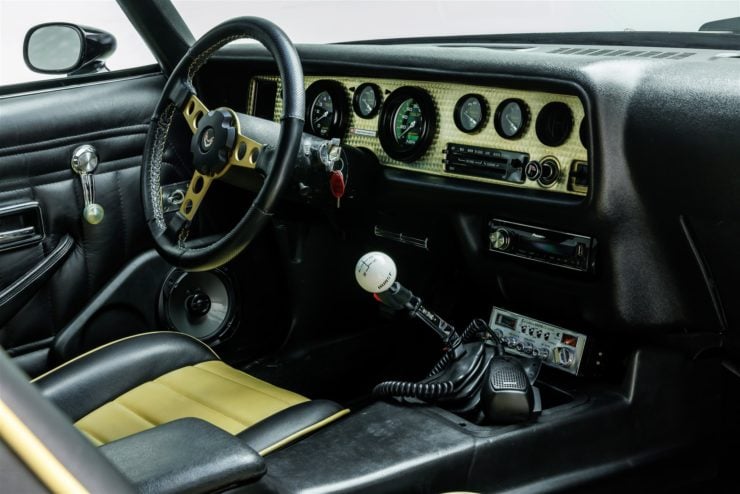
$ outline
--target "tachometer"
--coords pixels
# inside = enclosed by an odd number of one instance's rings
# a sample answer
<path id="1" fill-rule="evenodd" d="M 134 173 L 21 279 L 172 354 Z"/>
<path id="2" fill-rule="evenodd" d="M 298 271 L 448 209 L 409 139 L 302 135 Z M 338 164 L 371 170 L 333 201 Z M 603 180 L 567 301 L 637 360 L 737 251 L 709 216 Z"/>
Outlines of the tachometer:
<path id="1" fill-rule="evenodd" d="M 499 104 L 494 115 L 494 127 L 499 135 L 507 139 L 515 139 L 521 136 L 529 123 L 529 109 L 524 101 L 517 99 L 507 99 Z"/>
<path id="2" fill-rule="evenodd" d="M 306 91 L 307 110 L 306 119 L 307 130 L 312 134 L 323 138 L 342 137 L 344 133 L 347 119 L 347 102 L 344 88 L 339 82 L 328 80 L 321 80 L 312 84 Z"/>
<path id="3" fill-rule="evenodd" d="M 420 88 L 412 87 L 402 87 L 390 94 L 380 115 L 379 134 L 381 144 L 386 153 L 392 158 L 402 161 L 411 162 L 422 156 L 431 144 L 436 126 L 436 113 L 433 101 L 428 93 Z"/>
<path id="4" fill-rule="evenodd" d="M 485 100 L 481 95 L 473 94 L 467 94 L 459 99 L 454 110 L 454 121 L 459 130 L 468 133 L 473 133 L 481 129 L 486 120 L 486 104 Z"/>
<path id="5" fill-rule="evenodd" d="M 379 87 L 374 84 L 368 83 L 364 83 L 357 87 L 354 93 L 353 102 L 353 108 L 356 114 L 362 118 L 367 119 L 372 117 L 378 112 L 381 101 L 381 92 Z"/>

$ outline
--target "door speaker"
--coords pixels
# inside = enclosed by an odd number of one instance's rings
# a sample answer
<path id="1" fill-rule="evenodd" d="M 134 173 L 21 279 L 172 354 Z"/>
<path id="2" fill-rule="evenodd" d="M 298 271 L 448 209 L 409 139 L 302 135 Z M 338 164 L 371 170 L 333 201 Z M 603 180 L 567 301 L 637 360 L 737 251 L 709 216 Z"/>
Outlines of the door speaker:
<path id="1" fill-rule="evenodd" d="M 204 341 L 213 341 L 224 336 L 233 325 L 236 313 L 236 306 L 234 285 L 228 274 L 222 270 L 215 270 L 204 272 L 186 272 L 175 268 L 167 276 L 162 287 L 159 306 L 161 316 L 170 329 L 185 333 Z"/>

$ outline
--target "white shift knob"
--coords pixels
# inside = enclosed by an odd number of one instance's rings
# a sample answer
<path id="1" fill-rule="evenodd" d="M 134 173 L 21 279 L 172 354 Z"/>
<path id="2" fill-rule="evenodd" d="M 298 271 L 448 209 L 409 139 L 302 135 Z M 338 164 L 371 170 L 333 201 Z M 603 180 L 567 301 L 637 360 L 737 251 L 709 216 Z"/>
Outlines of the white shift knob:
<path id="1" fill-rule="evenodd" d="M 363 289 L 371 293 L 380 293 L 389 289 L 396 279 L 397 273 L 397 269 L 395 263 L 391 257 L 382 252 L 374 251 L 363 255 L 356 264 L 355 272 L 355 276 L 358 283 Z"/>

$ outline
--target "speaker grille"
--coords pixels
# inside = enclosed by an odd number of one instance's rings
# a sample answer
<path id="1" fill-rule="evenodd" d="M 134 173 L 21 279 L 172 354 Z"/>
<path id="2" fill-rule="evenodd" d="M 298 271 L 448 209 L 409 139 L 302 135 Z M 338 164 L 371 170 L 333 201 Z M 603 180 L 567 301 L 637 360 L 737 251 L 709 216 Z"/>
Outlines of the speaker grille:
<path id="1" fill-rule="evenodd" d="M 527 384 L 527 375 L 518 367 L 506 362 L 494 362 L 491 364 L 494 365 L 490 377 L 493 388 L 497 390 L 518 390 L 522 391 L 526 390 Z"/>
<path id="2" fill-rule="evenodd" d="M 165 281 L 162 289 L 161 300 L 161 309 L 168 326 L 174 330 L 182 332 L 206 341 L 217 337 L 229 328 L 234 316 L 234 293 L 231 281 L 227 275 L 220 270 L 205 272 L 189 273 L 179 270 L 173 270 Z"/>

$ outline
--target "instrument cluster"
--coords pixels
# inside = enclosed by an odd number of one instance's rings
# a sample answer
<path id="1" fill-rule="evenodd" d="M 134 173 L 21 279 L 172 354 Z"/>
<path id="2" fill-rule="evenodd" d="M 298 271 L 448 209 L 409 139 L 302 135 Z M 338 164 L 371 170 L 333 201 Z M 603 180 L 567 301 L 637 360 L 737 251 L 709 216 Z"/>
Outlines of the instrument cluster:
<path id="1" fill-rule="evenodd" d="M 496 87 L 464 85 L 458 83 L 380 79 L 370 81 L 347 77 L 325 78 L 306 76 L 306 131 L 322 138 L 339 138 L 348 145 L 368 148 L 377 154 L 383 165 L 437 175 L 585 196 L 590 182 L 587 123 L 582 103 L 576 95 Z M 275 100 L 271 108 L 273 119 L 279 119 L 282 108 L 279 87 L 265 92 L 263 85 L 279 85 L 279 79 L 271 76 L 258 76 L 252 80 L 248 108 L 253 115 L 266 104 L 257 95 L 269 94 Z"/>

